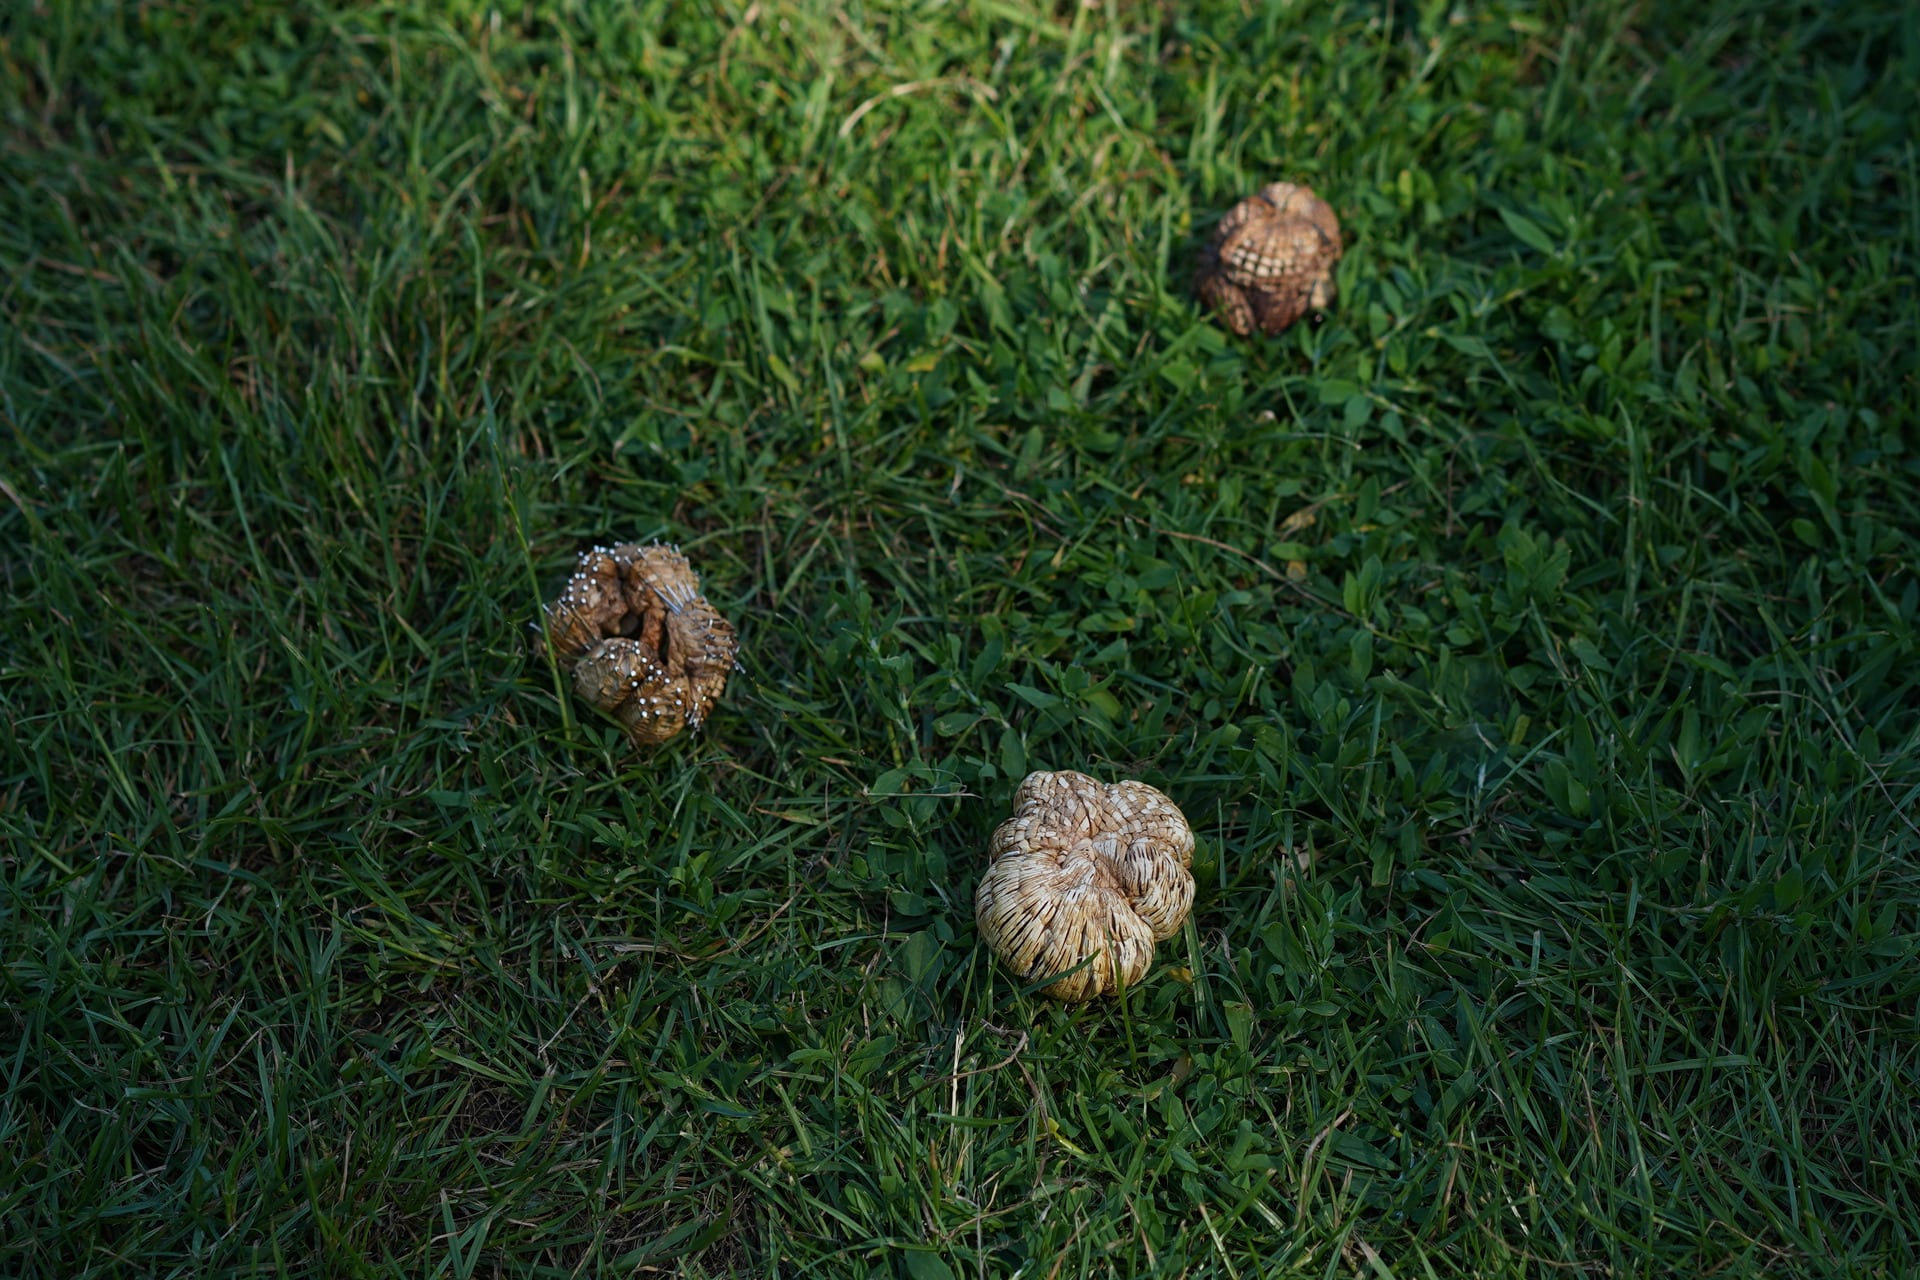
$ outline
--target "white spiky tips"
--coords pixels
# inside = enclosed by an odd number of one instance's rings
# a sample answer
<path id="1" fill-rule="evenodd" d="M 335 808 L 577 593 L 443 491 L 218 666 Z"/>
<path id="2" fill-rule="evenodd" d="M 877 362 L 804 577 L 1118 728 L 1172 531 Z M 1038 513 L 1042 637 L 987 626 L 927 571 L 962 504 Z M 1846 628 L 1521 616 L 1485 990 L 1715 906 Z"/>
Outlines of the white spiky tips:
<path id="1" fill-rule="evenodd" d="M 1307 313 L 1331 306 L 1335 292 L 1332 272 L 1343 251 L 1341 228 L 1332 208 L 1307 187 L 1288 182 L 1274 182 L 1230 208 L 1201 252 L 1193 284 L 1201 302 L 1219 314 L 1234 334 L 1278 333 Z"/>
<path id="2" fill-rule="evenodd" d="M 617 721 L 636 744 L 663 742 L 686 728 L 698 729 L 719 697 L 736 662 L 739 644 L 732 627 L 699 592 L 699 580 L 678 548 L 656 543 L 597 546 L 581 554 L 575 571 L 557 600 L 547 607 L 546 634 L 558 661 L 570 671 L 577 696 Z"/>
<path id="3" fill-rule="evenodd" d="M 1182 812 L 1165 794 L 1136 780 L 1105 784 L 1076 771 L 1030 773 L 1015 792 L 1013 813 L 991 836 L 988 866 L 976 890 L 976 918 L 981 937 L 997 957 L 1025 983 L 1056 977 L 1039 993 L 1066 1002 L 1083 1002 L 1142 980 L 1150 968 L 1156 942 L 1177 933 L 1191 909 L 1195 887 L 1190 871 L 1194 841 Z"/>

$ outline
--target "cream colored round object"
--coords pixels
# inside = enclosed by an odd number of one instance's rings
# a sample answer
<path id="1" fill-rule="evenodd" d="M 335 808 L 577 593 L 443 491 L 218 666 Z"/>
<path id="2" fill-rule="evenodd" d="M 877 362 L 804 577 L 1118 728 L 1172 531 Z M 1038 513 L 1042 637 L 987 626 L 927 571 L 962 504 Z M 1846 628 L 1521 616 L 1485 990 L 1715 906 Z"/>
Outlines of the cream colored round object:
<path id="1" fill-rule="evenodd" d="M 1308 312 L 1330 307 L 1335 293 L 1332 271 L 1344 250 L 1339 223 L 1333 209 L 1305 186 L 1276 181 L 1235 205 L 1222 219 L 1202 251 L 1195 277 L 1195 290 L 1202 303 L 1219 313 L 1233 332 L 1243 336 L 1255 331 L 1277 334 Z"/>
<path id="2" fill-rule="evenodd" d="M 1136 780 L 1105 784 L 1076 771 L 1030 773 L 1015 792 L 1014 813 L 992 834 L 988 866 L 976 891 L 976 918 L 981 936 L 996 956 L 1025 982 L 1066 974 L 1040 990 L 1042 995 L 1068 1002 L 1085 1001 L 1143 979 L 1151 965 L 1155 943 L 1177 933 L 1191 909 L 1195 887 L 1190 871 L 1194 841 L 1183 814 L 1165 794 Z"/>

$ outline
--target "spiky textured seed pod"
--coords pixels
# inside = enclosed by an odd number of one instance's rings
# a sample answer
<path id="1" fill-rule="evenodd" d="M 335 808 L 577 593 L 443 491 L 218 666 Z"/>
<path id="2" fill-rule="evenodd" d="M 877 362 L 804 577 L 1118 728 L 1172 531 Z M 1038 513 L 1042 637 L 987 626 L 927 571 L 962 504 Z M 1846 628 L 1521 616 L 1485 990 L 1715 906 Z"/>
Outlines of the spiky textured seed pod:
<path id="1" fill-rule="evenodd" d="M 1276 181 L 1235 205 L 1222 219 L 1201 253 L 1193 284 L 1201 303 L 1220 314 L 1234 334 L 1279 333 L 1309 311 L 1325 310 L 1334 300 L 1333 268 L 1344 251 L 1339 223 L 1333 209 L 1305 186 Z"/>
<path id="2" fill-rule="evenodd" d="M 664 544 L 626 544 L 585 550 L 560 597 L 546 609 L 546 636 L 558 662 L 570 671 L 576 695 L 617 722 L 637 745 L 661 743 L 686 728 L 699 728 L 720 695 L 735 664 L 739 645 L 733 628 L 700 593 L 698 577 L 678 549 Z"/>
<path id="3" fill-rule="evenodd" d="M 1081 772 L 1031 772 L 1016 789 L 1013 814 L 994 831 L 989 848 L 989 864 L 976 890 L 976 918 L 980 935 L 1000 961 L 1026 982 L 1065 974 L 1039 992 L 1065 1002 L 1082 1002 L 1141 980 L 1150 968 L 1155 944 L 1179 931 L 1190 910 L 1195 892 L 1190 867 L 1195 842 L 1180 809 L 1163 793 L 1137 780 L 1103 784 Z"/>

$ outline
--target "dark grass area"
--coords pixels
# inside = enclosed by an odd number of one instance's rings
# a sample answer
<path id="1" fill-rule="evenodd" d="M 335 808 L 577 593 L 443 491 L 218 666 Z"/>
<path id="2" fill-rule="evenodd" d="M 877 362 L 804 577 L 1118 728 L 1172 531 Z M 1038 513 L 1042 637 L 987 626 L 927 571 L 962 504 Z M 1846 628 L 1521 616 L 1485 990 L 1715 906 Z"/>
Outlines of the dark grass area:
<path id="1" fill-rule="evenodd" d="M 1920 248 L 1920 15 L 1898 5 L 1030 5 L 414 5 L 17 4 L 0 23 L 0 987 L 0 1273 L 11 1275 L 1221 1275 L 1900 1275 L 1920 1256 L 1920 456 L 1914 445 Z M 970 903 L 987 836 L 1030 767 L 1141 778 L 1171 793 L 1199 833 L 1196 915 L 1126 1001 L 1067 1011 L 1023 994 L 976 943 Z M 568 703 L 526 629 L 584 544 L 660 535 L 685 546 L 743 637 L 745 667 L 704 732 L 643 755 Z M 1193 248 L 1234 197 L 1282 174 L 1314 183 L 1348 225 L 1337 310 L 1272 342 L 1232 341 L 1184 295 Z"/>

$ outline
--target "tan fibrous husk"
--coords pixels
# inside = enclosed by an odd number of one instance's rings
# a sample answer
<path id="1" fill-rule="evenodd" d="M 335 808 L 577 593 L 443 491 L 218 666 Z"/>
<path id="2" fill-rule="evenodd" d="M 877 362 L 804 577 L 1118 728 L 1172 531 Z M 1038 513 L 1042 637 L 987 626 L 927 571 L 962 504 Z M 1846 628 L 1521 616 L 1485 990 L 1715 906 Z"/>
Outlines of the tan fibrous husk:
<path id="1" fill-rule="evenodd" d="M 676 546 L 626 543 L 582 551 L 575 571 L 556 602 L 546 607 L 545 634 L 559 664 L 570 672 L 576 695 L 617 722 L 636 745 L 657 744 L 704 722 L 737 664 L 738 641 L 733 628 L 700 593 L 698 577 Z"/>
<path id="2" fill-rule="evenodd" d="M 1333 209 L 1305 186 L 1276 181 L 1235 205 L 1222 219 L 1201 252 L 1193 285 L 1202 303 L 1219 314 L 1234 334 L 1279 333 L 1309 311 L 1325 310 L 1334 300 L 1333 268 L 1344 251 L 1340 227 Z"/>
<path id="3" fill-rule="evenodd" d="M 1064 974 L 1039 992 L 1065 1002 L 1083 1002 L 1142 980 L 1150 968 L 1156 942 L 1177 933 L 1191 909 L 1195 887 L 1190 871 L 1194 841 L 1183 814 L 1165 794 L 1137 780 L 1103 784 L 1081 772 L 1031 772 L 1016 790 L 1013 814 L 992 834 L 988 866 L 976 890 L 976 918 L 981 936 L 1001 962 L 1027 983 Z"/>

